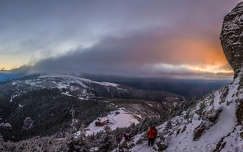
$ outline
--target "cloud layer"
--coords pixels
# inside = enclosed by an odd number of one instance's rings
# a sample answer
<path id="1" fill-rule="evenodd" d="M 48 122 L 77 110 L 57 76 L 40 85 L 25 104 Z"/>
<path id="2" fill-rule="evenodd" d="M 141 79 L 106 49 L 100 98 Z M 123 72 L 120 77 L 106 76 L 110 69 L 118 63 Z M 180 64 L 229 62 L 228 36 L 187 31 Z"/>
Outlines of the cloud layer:
<path id="1" fill-rule="evenodd" d="M 0 16 L 1 20 L 0 29 L 0 61 L 1 59 L 0 67 L 12 68 L 24 65 L 33 65 L 33 71 L 42 72 L 85 72 L 96 73 L 151 76 L 166 75 L 172 74 L 175 75 L 204 75 L 209 73 L 214 74 L 222 73 L 226 74 L 230 72 L 229 67 L 223 53 L 218 39 L 224 15 L 239 1 L 237 0 L 230 1 L 228 0 L 182 0 L 178 1 L 174 0 L 153 1 L 141 0 L 129 0 L 119 1 L 109 0 L 105 1 L 95 0 L 91 1 L 63 0 L 54 0 L 50 1 L 46 0 L 36 2 L 28 0 L 19 1 L 15 0 L 11 1 L 4 0 L 0 2 Z"/>
<path id="2" fill-rule="evenodd" d="M 39 61 L 34 67 L 36 71 L 47 72 L 77 72 L 100 73 L 124 75 L 153 76 L 167 74 L 183 74 L 208 73 L 216 71 L 218 73 L 225 73 L 225 71 L 229 71 L 223 52 L 218 50 L 220 50 L 220 46 L 208 40 L 198 39 L 195 37 L 185 37 L 182 35 L 177 35 L 171 36 L 170 33 L 157 31 L 164 31 L 160 29 L 151 29 L 147 31 L 138 31 L 118 37 L 106 37 L 98 43 L 91 47 L 86 49 L 80 48 L 71 51 L 67 54 L 57 57 L 49 58 Z M 204 69 L 209 68 L 209 67 L 213 69 L 206 71 L 199 70 Z"/>

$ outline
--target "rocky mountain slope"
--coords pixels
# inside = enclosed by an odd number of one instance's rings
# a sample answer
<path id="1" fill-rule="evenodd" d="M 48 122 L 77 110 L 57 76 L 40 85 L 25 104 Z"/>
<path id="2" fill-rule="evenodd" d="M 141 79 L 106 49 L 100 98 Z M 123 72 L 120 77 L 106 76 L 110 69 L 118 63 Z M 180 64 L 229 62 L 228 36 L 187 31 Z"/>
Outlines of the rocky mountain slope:
<path id="1" fill-rule="evenodd" d="M 198 102 L 196 106 L 188 110 L 166 122 L 156 127 L 158 128 L 159 135 L 156 141 L 156 145 L 152 148 L 148 148 L 146 141 L 146 132 L 141 134 L 131 142 L 128 144 L 136 144 L 129 150 L 135 152 L 141 151 L 146 152 L 155 151 L 178 152 L 243 152 L 243 53 L 242 49 L 243 47 L 242 38 L 243 28 L 242 24 L 243 10 L 243 2 L 241 2 L 225 17 L 221 35 L 221 40 L 224 51 L 228 60 L 235 72 L 235 76 L 233 82 L 226 86 L 206 96 Z"/>
<path id="2" fill-rule="evenodd" d="M 141 135 L 143 140 L 142 144 L 138 144 L 131 150 L 135 152 L 140 151 L 148 152 L 153 151 L 181 152 L 188 152 L 192 151 L 199 152 L 213 152 L 226 151 L 224 152 L 232 151 L 239 152 L 243 151 L 243 132 L 242 127 L 243 118 L 242 120 L 243 91 L 241 86 L 239 85 L 241 76 L 239 76 L 228 86 L 222 88 L 203 98 L 195 107 L 183 112 L 182 115 L 177 116 L 157 127 L 159 132 L 159 136 L 156 142 L 156 146 L 152 149 L 148 148 L 147 145 L 146 140 L 144 140 L 144 134 Z"/>

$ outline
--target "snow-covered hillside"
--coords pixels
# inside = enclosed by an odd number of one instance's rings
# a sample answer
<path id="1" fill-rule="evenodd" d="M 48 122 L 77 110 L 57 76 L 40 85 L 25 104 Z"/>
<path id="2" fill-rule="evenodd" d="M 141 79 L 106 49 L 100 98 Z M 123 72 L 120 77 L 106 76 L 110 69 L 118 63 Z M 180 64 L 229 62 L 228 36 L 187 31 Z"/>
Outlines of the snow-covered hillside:
<path id="1" fill-rule="evenodd" d="M 235 75 L 232 83 L 218 90 L 213 92 L 199 100 L 195 106 L 181 113 L 182 114 L 175 117 L 158 126 L 157 125 L 158 135 L 154 147 L 148 147 L 147 144 L 146 132 L 141 134 L 128 143 L 129 151 L 136 152 L 150 152 L 154 151 L 175 152 L 243 152 L 243 50 L 242 52 L 243 44 L 242 37 L 243 29 L 242 31 L 243 19 L 243 2 L 240 2 L 232 11 L 225 16 L 220 39 L 226 56 L 234 71 Z"/>
<path id="2" fill-rule="evenodd" d="M 74 96 L 79 98 L 82 100 L 86 100 L 95 96 L 96 90 L 94 89 L 99 88 L 98 92 L 103 90 L 104 94 L 106 93 L 108 94 L 113 92 L 111 91 L 115 91 L 115 93 L 126 93 L 126 89 L 124 89 L 120 88 L 118 84 L 111 83 L 107 82 L 98 82 L 83 78 L 82 78 L 78 76 L 67 74 L 42 74 L 40 75 L 36 75 L 32 77 L 24 79 L 18 80 L 13 80 L 11 84 L 7 83 L 6 85 L 2 86 L 7 89 L 11 89 L 11 95 L 10 102 L 14 101 L 14 98 L 23 94 L 29 91 L 31 91 L 41 89 L 48 89 L 46 88 L 52 89 L 56 88 L 63 91 L 63 94 L 69 96 Z"/>
<path id="3" fill-rule="evenodd" d="M 184 100 L 182 97 L 169 93 L 161 91 L 154 91 L 137 89 L 122 85 L 108 82 L 100 82 L 91 80 L 84 78 L 79 75 L 71 74 L 37 74 L 33 75 L 28 75 L 22 78 L 6 82 L 0 85 L 0 95 L 5 95 L 9 96 L 9 101 L 14 102 L 16 98 L 30 92 L 46 89 L 57 89 L 63 93 L 61 94 L 68 96 L 77 98 L 83 101 L 91 99 L 104 98 L 125 98 L 142 99 L 156 101 L 164 102 L 164 101 L 172 99 L 172 103 L 173 101 L 179 102 Z"/>
<path id="4" fill-rule="evenodd" d="M 169 121 L 157 127 L 159 133 L 154 150 L 155 148 L 157 152 L 163 150 L 167 152 L 219 152 L 217 151 L 226 152 L 243 152 L 243 127 L 242 110 L 243 90 L 241 85 L 240 87 L 240 81 L 242 78 L 242 73 L 240 73 L 238 77 L 234 80 L 232 84 L 212 93 L 201 100 L 195 107 L 184 112 L 182 115 L 175 117 Z M 146 142 L 144 142 L 135 146 L 131 151 L 137 152 L 138 148 L 139 150 L 144 152 L 153 150 L 147 148 Z M 239 119 L 239 114 L 241 115 Z"/>

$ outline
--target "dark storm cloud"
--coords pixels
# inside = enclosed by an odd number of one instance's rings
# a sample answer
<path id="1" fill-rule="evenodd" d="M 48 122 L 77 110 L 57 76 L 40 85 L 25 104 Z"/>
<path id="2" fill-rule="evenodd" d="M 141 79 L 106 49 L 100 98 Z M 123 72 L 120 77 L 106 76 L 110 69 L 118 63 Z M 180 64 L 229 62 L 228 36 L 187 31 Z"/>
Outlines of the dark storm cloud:
<path id="1" fill-rule="evenodd" d="M 69 52 L 70 53 L 60 57 L 45 59 L 37 63 L 34 67 L 33 71 L 46 72 L 79 72 L 100 73 L 124 75 L 153 76 L 174 74 L 193 75 L 197 73 L 185 67 L 180 67 L 180 65 L 191 64 L 201 65 L 206 64 L 204 58 L 198 59 L 187 55 L 196 50 L 188 50 L 172 45 L 168 47 L 168 43 L 176 39 L 176 38 L 170 36 L 170 33 L 166 32 L 157 32 L 159 31 L 163 31 L 163 29 L 155 29 L 151 29 L 147 31 L 138 31 L 125 35 L 127 36 L 113 37 L 107 37 L 102 40 L 91 48 L 85 49 L 80 48 Z M 184 34 L 174 34 L 179 37 L 184 37 Z M 213 50 L 202 50 L 206 54 L 210 51 L 215 51 Z M 163 65 L 157 68 L 155 65 L 162 64 Z M 208 45 L 212 45 L 206 41 Z M 214 60 L 213 55 L 211 60 Z M 216 51 L 215 54 L 219 54 Z"/>
<path id="2" fill-rule="evenodd" d="M 208 60 L 204 54 L 201 60 L 203 50 L 199 51 L 199 55 L 194 54 L 191 48 L 187 48 L 182 44 L 189 45 L 197 40 L 199 41 L 198 46 L 209 45 L 209 51 L 205 50 L 205 54 L 210 52 L 221 51 L 219 46 L 218 35 L 220 31 L 221 23 L 224 15 L 236 4 L 237 0 L 230 1 L 228 0 L 182 0 L 178 1 L 174 0 L 153 1 L 143 0 L 125 0 L 121 1 L 107 0 L 106 1 L 96 0 L 82 1 L 84 0 L 57 0 L 43 1 L 24 0 L 20 1 L 0 1 L 0 33 L 0 53 L 15 54 L 24 54 L 27 59 L 23 59 L 23 64 L 27 63 L 33 58 L 38 61 L 34 69 L 41 71 L 57 71 L 62 72 L 71 71 L 108 73 L 119 74 L 129 74 L 164 73 L 185 73 L 188 69 L 179 68 L 176 70 L 171 70 L 169 66 L 165 67 L 161 67 L 161 71 L 156 71 L 155 65 L 163 63 L 175 66 L 183 64 L 191 65 L 218 64 Z M 191 56 L 185 56 L 186 52 L 192 54 Z M 221 57 L 216 57 L 216 60 L 221 60 Z M 176 45 L 183 48 L 176 48 Z"/>

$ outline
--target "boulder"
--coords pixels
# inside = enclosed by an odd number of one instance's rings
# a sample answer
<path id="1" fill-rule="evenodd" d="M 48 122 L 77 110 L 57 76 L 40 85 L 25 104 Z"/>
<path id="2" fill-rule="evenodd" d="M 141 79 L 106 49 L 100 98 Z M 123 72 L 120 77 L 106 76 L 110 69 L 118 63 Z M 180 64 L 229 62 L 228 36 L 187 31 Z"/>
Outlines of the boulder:
<path id="1" fill-rule="evenodd" d="M 234 70 L 235 74 L 235 76 L 237 76 L 243 68 L 243 2 L 240 2 L 232 11 L 227 14 L 224 18 L 221 35 L 220 37 L 223 50 L 227 59 Z"/>

